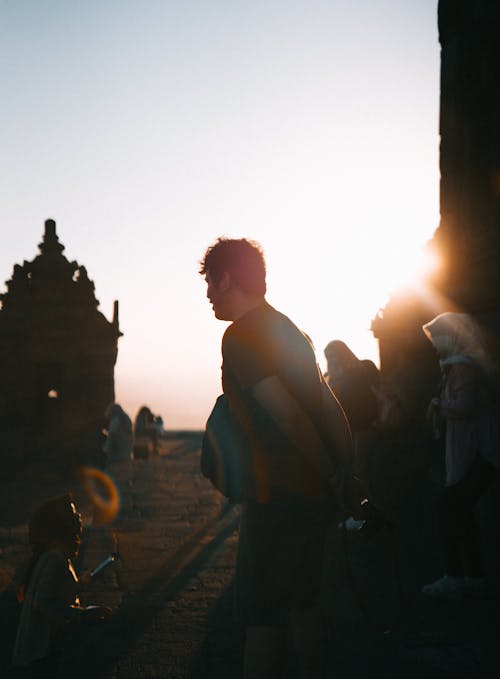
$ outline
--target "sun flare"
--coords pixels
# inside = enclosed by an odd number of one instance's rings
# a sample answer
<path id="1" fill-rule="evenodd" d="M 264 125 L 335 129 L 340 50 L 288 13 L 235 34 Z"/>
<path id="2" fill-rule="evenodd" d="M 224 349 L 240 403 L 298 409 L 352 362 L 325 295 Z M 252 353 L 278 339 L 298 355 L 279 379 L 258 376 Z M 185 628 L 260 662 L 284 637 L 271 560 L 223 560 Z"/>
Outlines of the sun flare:
<path id="1" fill-rule="evenodd" d="M 396 260 L 393 265 L 389 265 L 390 273 L 393 282 L 388 292 L 389 294 L 401 289 L 418 289 L 422 287 L 430 276 L 437 271 L 441 264 L 441 259 L 437 253 L 429 249 L 423 249 L 423 250 L 407 253 L 404 259 L 400 261 Z"/>

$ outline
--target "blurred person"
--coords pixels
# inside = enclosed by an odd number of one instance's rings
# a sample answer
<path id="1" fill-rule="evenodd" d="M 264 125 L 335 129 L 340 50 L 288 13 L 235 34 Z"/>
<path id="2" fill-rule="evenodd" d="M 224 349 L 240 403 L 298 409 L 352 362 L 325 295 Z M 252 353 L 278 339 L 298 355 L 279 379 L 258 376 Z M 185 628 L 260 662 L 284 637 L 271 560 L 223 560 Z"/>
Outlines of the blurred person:
<path id="1" fill-rule="evenodd" d="M 106 472 L 112 479 L 119 493 L 119 512 L 123 513 L 132 511 L 134 504 L 131 487 L 133 483 L 134 468 L 132 460 L 133 446 L 132 420 L 118 403 L 111 402 L 106 409 L 106 416 L 108 421 L 107 432 L 107 437 L 103 448 L 106 460 Z"/>
<path id="2" fill-rule="evenodd" d="M 370 427 L 377 418 L 377 403 L 371 387 L 379 387 L 380 378 L 378 369 L 372 361 L 360 360 L 342 340 L 333 340 L 326 346 L 324 353 L 327 363 L 326 381 L 337 397 L 345 412 L 352 432 L 362 431 Z"/>
<path id="3" fill-rule="evenodd" d="M 162 416 L 157 414 L 154 418 L 153 424 L 154 428 L 157 433 L 157 437 L 160 438 L 165 434 L 164 426 L 164 422 Z"/>
<path id="4" fill-rule="evenodd" d="M 111 613 L 108 608 L 101 606 L 81 606 L 78 596 L 79 591 L 92 579 L 87 571 L 79 579 L 71 561 L 77 556 L 80 547 L 82 527 L 81 517 L 76 508 L 70 494 L 48 500 L 33 514 L 29 522 L 29 539 L 31 555 L 25 577 L 18 593 L 18 599 L 23 602 L 13 654 L 13 666 L 28 666 L 32 678 L 54 679 L 57 675 L 63 647 L 65 629 L 69 622 L 83 621 L 94 622 L 105 618 Z"/>
<path id="5" fill-rule="evenodd" d="M 130 461 L 132 454 L 133 441 L 132 432 L 132 423 L 130 418 L 119 404 L 113 402 L 106 408 L 107 430 L 108 433 L 104 445 L 104 450 L 106 457 L 107 465 L 117 462 Z"/>
<path id="6" fill-rule="evenodd" d="M 319 601 L 323 547 L 327 528 L 332 517 L 333 498 L 341 504 L 338 493 L 340 471 L 329 453 L 332 441 L 327 438 L 322 420 L 322 380 L 311 344 L 291 320 L 266 302 L 266 268 L 261 246 L 250 240 L 219 238 L 205 253 L 199 270 L 207 282 L 207 296 L 217 319 L 231 322 L 222 339 L 222 388 L 248 444 L 249 455 L 244 476 L 235 588 L 237 614 L 246 627 L 244 679 L 279 677 L 285 669 L 286 627 L 291 627 L 302 676 L 312 679 L 324 677 L 326 662 L 325 628 Z M 335 431 L 333 444 L 340 457 L 350 458 L 352 442 L 347 421 L 337 401 L 325 385 L 332 410 L 331 420 Z"/>
<path id="7" fill-rule="evenodd" d="M 438 316 L 422 328 L 433 345 L 439 358 L 442 375 L 440 395 L 432 399 L 428 413 L 430 418 L 441 418 L 444 424 L 445 448 L 445 487 L 438 506 L 438 517 L 444 557 L 445 574 L 434 582 L 421 588 L 426 595 L 457 599 L 467 592 L 476 591 L 481 587 L 484 570 L 479 529 L 474 515 L 478 501 L 492 483 L 500 478 L 500 456 L 496 401 L 488 382 L 492 362 L 485 351 L 479 326 L 469 314 L 447 312 Z"/>
<path id="8" fill-rule="evenodd" d="M 136 457 L 148 458 L 152 454 L 158 454 L 158 442 L 159 434 L 155 416 L 148 406 L 142 406 L 139 410 L 136 416 L 134 426 L 134 434 L 135 442 L 134 449 Z"/>
<path id="9" fill-rule="evenodd" d="M 150 432 L 154 424 L 154 416 L 151 410 L 148 406 L 141 406 L 136 416 L 134 426 L 134 433 L 139 435 L 146 434 Z"/>
<path id="10" fill-rule="evenodd" d="M 360 360 L 348 346 L 341 340 L 333 340 L 325 347 L 324 354 L 327 361 L 326 381 L 338 399 L 345 413 L 353 435 L 355 463 L 355 472 L 369 491 L 373 491 L 373 478 L 375 474 L 376 461 L 374 457 L 377 440 L 377 433 L 375 427 L 378 415 L 378 406 L 375 390 L 379 388 L 380 382 L 380 374 L 374 363 L 368 360 Z"/>

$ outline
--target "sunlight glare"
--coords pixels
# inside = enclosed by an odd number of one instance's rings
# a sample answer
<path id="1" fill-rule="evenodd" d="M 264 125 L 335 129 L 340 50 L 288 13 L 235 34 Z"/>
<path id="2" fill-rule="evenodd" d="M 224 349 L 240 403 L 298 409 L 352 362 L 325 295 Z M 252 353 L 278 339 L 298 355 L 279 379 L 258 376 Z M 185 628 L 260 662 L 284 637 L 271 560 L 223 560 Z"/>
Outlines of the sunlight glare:
<path id="1" fill-rule="evenodd" d="M 436 252 L 429 249 L 423 249 L 406 253 L 406 256 L 400 260 L 395 260 L 392 264 L 391 268 L 392 286 L 390 290 L 391 293 L 402 289 L 421 289 L 425 284 L 427 279 L 438 270 L 441 263 L 440 257 Z"/>

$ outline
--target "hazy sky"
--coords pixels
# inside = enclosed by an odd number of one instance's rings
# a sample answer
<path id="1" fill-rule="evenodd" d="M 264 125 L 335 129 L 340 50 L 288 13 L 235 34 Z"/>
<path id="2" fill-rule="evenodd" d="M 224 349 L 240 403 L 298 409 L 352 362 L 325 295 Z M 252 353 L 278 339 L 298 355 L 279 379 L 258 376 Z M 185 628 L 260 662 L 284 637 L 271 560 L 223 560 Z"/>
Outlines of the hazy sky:
<path id="1" fill-rule="evenodd" d="M 323 348 L 330 339 L 343 338 L 360 357 L 378 358 L 376 344 L 368 328 L 391 290 L 412 278 L 424 245 L 438 225 L 438 142 L 439 52 L 436 21 L 437 0 L 201 0 L 0 0 L 0 220 L 1 226 L 0 283 L 10 278 L 14 264 L 37 256 L 45 219 L 54 217 L 66 257 L 85 265 L 95 285 L 101 311 L 111 319 L 113 299 L 119 299 L 122 332 L 115 375 L 117 398 L 133 417 L 142 402 L 163 415 L 167 428 L 202 426 L 220 389 L 220 340 L 226 325 L 214 319 L 197 265 L 206 247 L 220 235 L 250 237 L 263 243 L 268 265 L 268 300 L 288 315 L 314 339 L 320 364 L 324 368 Z"/>

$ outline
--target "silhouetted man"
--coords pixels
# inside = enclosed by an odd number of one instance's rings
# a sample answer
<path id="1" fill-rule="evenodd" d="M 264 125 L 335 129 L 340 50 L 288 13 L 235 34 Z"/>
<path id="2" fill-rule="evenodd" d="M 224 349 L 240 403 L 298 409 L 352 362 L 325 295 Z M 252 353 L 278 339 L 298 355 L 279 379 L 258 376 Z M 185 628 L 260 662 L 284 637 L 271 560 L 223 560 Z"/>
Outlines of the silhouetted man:
<path id="1" fill-rule="evenodd" d="M 236 574 L 236 609 L 247 628 L 245 651 L 245 678 L 278 678 L 284 670 L 287 624 L 291 625 L 302 674 L 310 679 L 324 677 L 326 658 L 325 634 L 319 605 L 322 553 L 332 507 L 332 489 L 338 489 L 339 471 L 328 451 L 333 436 L 326 431 L 323 419 L 325 393 L 311 344 L 292 322 L 266 302 L 266 272 L 263 254 L 258 244 L 248 240 L 220 238 L 204 255 L 200 270 L 207 283 L 207 296 L 218 319 L 231 322 L 222 339 L 222 382 L 223 390 L 249 444 L 250 454 L 244 484 Z M 341 408 L 328 390 L 331 399 L 329 420 L 334 429 L 333 442 L 341 455 L 350 455 L 350 432 Z"/>

